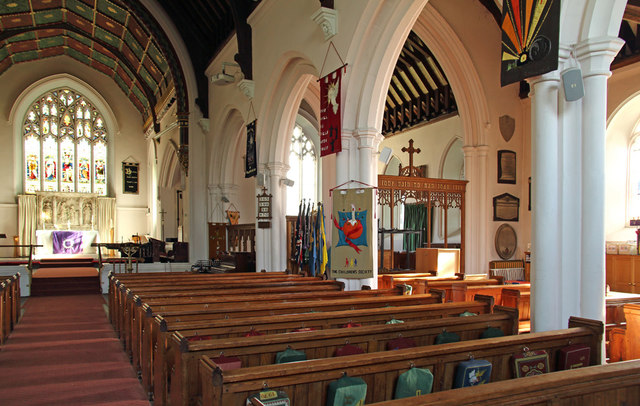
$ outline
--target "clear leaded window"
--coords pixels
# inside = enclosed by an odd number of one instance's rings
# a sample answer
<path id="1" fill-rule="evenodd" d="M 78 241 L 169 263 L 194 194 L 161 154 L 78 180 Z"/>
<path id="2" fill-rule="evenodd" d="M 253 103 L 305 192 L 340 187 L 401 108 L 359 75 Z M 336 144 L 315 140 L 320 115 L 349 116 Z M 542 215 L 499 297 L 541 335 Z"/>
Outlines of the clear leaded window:
<path id="1" fill-rule="evenodd" d="M 640 219 L 640 136 L 636 136 L 630 147 L 629 154 L 629 183 L 628 190 L 629 206 L 628 215 L 629 219 Z"/>
<path id="2" fill-rule="evenodd" d="M 38 98 L 29 109 L 23 122 L 24 156 L 24 189 L 26 193 L 33 193 L 37 191 L 52 191 L 107 194 L 107 130 L 102 116 L 93 105 L 77 92 L 66 88 L 52 91 Z"/>
<path id="3" fill-rule="evenodd" d="M 294 186 L 287 189 L 287 215 L 297 215 L 300 201 L 304 199 L 312 201 L 316 201 L 317 180 L 317 164 L 315 147 L 312 141 L 305 135 L 300 127 L 296 126 L 292 134 L 289 159 L 289 163 L 290 169 L 287 175 L 288 178 L 294 180 Z"/>

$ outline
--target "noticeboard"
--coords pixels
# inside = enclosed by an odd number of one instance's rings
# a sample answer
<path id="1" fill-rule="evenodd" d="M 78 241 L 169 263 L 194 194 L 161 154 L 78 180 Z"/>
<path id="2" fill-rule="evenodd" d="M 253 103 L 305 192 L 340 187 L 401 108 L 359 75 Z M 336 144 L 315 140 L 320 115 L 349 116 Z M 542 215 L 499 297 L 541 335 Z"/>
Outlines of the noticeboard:
<path id="1" fill-rule="evenodd" d="M 123 162 L 123 193 L 128 194 L 139 194 L 139 163 L 133 163 Z"/>

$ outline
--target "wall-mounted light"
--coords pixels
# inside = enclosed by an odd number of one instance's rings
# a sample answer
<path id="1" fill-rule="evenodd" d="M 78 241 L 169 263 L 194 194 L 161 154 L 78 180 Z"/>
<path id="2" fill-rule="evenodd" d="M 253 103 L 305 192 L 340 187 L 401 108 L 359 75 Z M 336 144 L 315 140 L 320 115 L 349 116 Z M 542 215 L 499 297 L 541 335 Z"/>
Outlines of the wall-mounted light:
<path id="1" fill-rule="evenodd" d="M 228 197 L 227 197 L 223 195 L 221 198 L 221 201 L 225 203 L 228 203 L 229 201 Z"/>
<path id="2" fill-rule="evenodd" d="M 280 184 L 282 184 L 289 187 L 292 187 L 294 184 L 295 183 L 294 180 L 287 178 L 282 178 L 284 179 L 280 179 Z"/>

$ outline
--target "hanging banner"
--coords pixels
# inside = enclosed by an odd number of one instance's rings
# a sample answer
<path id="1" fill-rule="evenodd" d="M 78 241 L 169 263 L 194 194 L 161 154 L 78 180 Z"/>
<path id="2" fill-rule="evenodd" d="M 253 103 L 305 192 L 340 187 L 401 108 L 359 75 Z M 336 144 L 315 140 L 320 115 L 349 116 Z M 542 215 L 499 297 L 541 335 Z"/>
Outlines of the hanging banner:
<path id="1" fill-rule="evenodd" d="M 331 278 L 339 278 L 363 279 L 373 277 L 372 223 L 373 192 L 371 188 L 361 188 L 357 189 L 342 189 L 334 191 L 333 204 L 333 221 L 331 260 Z"/>
<path id="2" fill-rule="evenodd" d="M 341 96 L 341 83 L 342 71 L 347 69 L 345 67 L 341 67 L 328 75 L 320 79 L 321 105 L 321 120 L 320 124 L 321 128 L 320 138 L 321 144 L 321 151 L 320 156 L 323 157 L 334 153 L 341 152 L 342 147 L 341 142 L 341 108 L 340 104 Z"/>
<path id="3" fill-rule="evenodd" d="M 257 174 L 256 141 L 255 137 L 256 131 L 256 119 L 246 126 L 247 132 L 247 139 L 245 161 L 245 178 L 255 177 Z"/>
<path id="4" fill-rule="evenodd" d="M 139 194 L 138 186 L 139 188 L 139 179 L 138 175 L 139 171 L 139 163 L 122 162 L 123 174 L 123 193 L 128 194 Z"/>
<path id="5" fill-rule="evenodd" d="M 557 69 L 558 61 L 560 0 L 503 0 L 502 37 L 501 84 L 503 86 L 520 81 L 527 78 L 540 75 Z"/>

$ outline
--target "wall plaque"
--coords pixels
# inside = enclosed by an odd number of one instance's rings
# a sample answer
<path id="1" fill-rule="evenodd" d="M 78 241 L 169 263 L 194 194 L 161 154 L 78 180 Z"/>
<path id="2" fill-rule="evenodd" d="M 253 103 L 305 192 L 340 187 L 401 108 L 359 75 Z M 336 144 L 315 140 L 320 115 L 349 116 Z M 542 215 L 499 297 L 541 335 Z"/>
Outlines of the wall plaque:
<path id="1" fill-rule="evenodd" d="M 139 194 L 139 163 L 124 162 L 122 163 L 123 169 L 123 193 L 128 194 Z"/>

